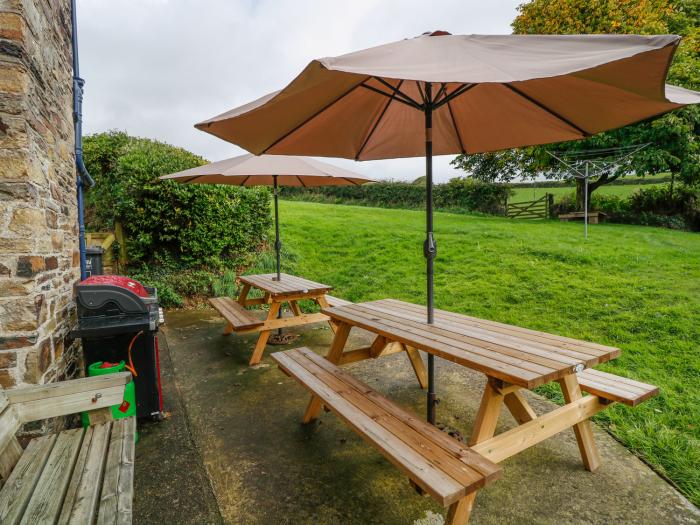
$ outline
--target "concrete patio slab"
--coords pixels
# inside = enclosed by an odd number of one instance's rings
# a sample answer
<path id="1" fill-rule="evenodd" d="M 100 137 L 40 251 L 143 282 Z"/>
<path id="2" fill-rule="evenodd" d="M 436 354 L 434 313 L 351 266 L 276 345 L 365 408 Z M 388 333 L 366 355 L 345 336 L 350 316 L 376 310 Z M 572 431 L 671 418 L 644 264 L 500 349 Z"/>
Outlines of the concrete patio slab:
<path id="1" fill-rule="evenodd" d="M 418 496 L 400 473 L 332 414 L 322 414 L 318 423 L 307 426 L 299 424 L 309 394 L 270 363 L 269 352 L 292 347 L 268 347 L 263 363 L 254 369 L 246 366 L 257 335 L 223 337 L 224 321 L 212 310 L 167 312 L 164 332 L 168 341 L 178 389 L 184 403 L 191 435 L 200 453 L 224 522 L 235 524 L 303 523 L 324 524 L 440 524 L 446 512 L 431 499 Z M 559 524 L 563 523 L 672 524 L 700 524 L 700 512 L 659 476 L 605 432 L 594 429 L 604 464 L 593 474 L 583 469 L 573 433 L 569 430 L 504 462 L 502 479 L 478 493 L 471 524 Z M 483 388 L 484 377 L 439 359 L 437 369 L 441 401 L 438 422 L 468 436 Z M 424 392 L 420 390 L 405 355 L 399 354 L 347 366 L 349 371 L 385 395 L 420 414 L 424 412 Z M 325 353 L 332 335 L 324 323 L 294 331 L 301 336 L 293 346 L 306 346 Z M 537 396 L 527 395 L 536 412 L 551 410 L 553 404 Z M 499 424 L 499 432 L 514 425 L 513 419 L 504 411 Z M 359 333 L 350 337 L 357 342 L 366 340 L 368 334 Z"/>

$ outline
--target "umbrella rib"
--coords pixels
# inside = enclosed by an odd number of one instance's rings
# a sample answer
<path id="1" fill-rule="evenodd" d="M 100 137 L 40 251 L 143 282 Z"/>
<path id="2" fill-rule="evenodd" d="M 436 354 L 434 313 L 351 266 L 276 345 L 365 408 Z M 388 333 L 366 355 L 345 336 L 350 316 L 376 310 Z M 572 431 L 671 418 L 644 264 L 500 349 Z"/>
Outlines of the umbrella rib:
<path id="1" fill-rule="evenodd" d="M 387 93 L 380 89 L 367 85 L 363 83 L 361 86 L 369 90 L 382 95 L 388 98 L 395 96 L 391 93 Z M 394 98 L 396 101 L 406 105 L 414 109 L 421 109 L 420 106 L 415 105 L 411 102 L 406 101 L 399 96 Z"/>
<path id="2" fill-rule="evenodd" d="M 392 86 L 391 84 L 380 77 L 373 76 L 373 78 L 391 90 L 391 91 L 396 93 L 399 98 L 401 98 L 411 105 L 412 105 L 417 109 L 423 109 L 419 103 L 415 100 L 403 92 L 398 89 L 398 85 L 397 87 Z"/>
<path id="3" fill-rule="evenodd" d="M 356 186 L 358 186 L 361 184 L 353 180 L 347 177 L 343 177 L 343 179 L 347 181 Z"/>
<path id="4" fill-rule="evenodd" d="M 427 100 L 425 93 L 421 86 L 419 81 L 415 81 L 416 86 L 423 101 L 424 105 L 427 105 L 429 102 L 433 102 Z"/>
<path id="5" fill-rule="evenodd" d="M 299 175 L 296 175 L 296 177 L 302 186 L 305 188 L 307 187 L 304 183 L 302 179 L 301 179 Z"/>
<path id="6" fill-rule="evenodd" d="M 240 186 L 245 186 L 245 184 L 250 177 L 251 176 L 246 176 L 240 184 Z"/>
<path id="7" fill-rule="evenodd" d="M 473 88 L 479 84 L 463 84 L 456 88 L 450 94 L 446 94 L 443 99 L 438 102 L 434 104 L 433 109 L 437 109 L 443 105 L 449 102 Z"/>
<path id="8" fill-rule="evenodd" d="M 197 175 L 199 176 L 194 176 L 186 179 L 180 182 L 184 183 L 188 183 L 201 177 L 201 175 Z"/>
<path id="9" fill-rule="evenodd" d="M 390 105 L 393 100 L 395 100 L 395 92 L 388 100 L 382 111 L 372 127 L 372 128 L 359 149 L 354 159 L 358 161 L 364 149 L 373 135 L 379 124 L 381 120 L 384 116 Z M 397 89 L 399 89 L 404 80 L 401 80 L 397 86 Z"/>
<path id="10" fill-rule="evenodd" d="M 447 105 L 449 112 L 459 143 L 462 154 L 465 154 L 466 152 L 462 139 L 461 134 L 457 125 L 451 105 L 448 100 Z"/>
<path id="11" fill-rule="evenodd" d="M 502 84 L 521 97 L 553 116 L 557 119 L 571 127 L 577 131 L 585 137 L 591 136 L 592 134 L 586 131 L 568 119 L 557 112 L 549 108 L 534 98 L 511 85 L 506 83 Z"/>
<path id="12" fill-rule="evenodd" d="M 276 140 L 262 151 L 261 154 L 265 154 L 272 148 L 312 120 L 317 116 L 354 91 L 359 86 L 364 85 L 363 83 L 371 77 L 367 77 L 361 82 L 355 85 L 333 100 L 299 124 Z"/>
<path id="13" fill-rule="evenodd" d="M 447 85 L 445 82 L 441 83 L 441 87 L 436 96 L 435 97 L 434 102 L 437 103 L 442 95 L 446 93 Z"/>

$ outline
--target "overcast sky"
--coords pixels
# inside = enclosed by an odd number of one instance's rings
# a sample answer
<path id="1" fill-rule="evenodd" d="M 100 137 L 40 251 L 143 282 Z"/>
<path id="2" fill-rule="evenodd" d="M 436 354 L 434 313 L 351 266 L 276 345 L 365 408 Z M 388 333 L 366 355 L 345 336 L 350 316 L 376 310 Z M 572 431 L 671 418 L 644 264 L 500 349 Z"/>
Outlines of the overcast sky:
<path id="1" fill-rule="evenodd" d="M 194 129 L 193 124 L 283 87 L 314 58 L 338 55 L 439 29 L 456 34 L 508 34 L 519 0 L 142 0 L 78 0 L 78 27 L 81 76 L 86 80 L 84 104 L 84 129 L 87 134 L 116 128 L 134 135 L 161 140 L 187 149 L 213 161 L 241 154 L 243 150 L 208 134 Z M 334 163 L 376 179 L 412 180 L 424 174 L 424 160 L 418 159 L 356 162 L 332 158 Z M 460 174 L 449 165 L 451 155 L 435 159 L 436 181 L 445 181 Z"/>

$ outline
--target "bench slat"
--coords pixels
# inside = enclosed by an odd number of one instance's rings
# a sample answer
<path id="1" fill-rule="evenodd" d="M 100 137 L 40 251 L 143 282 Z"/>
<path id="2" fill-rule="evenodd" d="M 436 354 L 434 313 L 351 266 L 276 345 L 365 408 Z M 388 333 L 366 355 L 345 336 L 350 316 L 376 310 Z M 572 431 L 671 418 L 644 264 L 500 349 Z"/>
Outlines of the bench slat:
<path id="1" fill-rule="evenodd" d="M 89 448 L 82 472 L 77 473 L 81 478 L 75 494 L 74 504 L 67 519 L 67 523 L 75 524 L 92 523 L 98 506 L 101 482 L 111 427 L 111 422 L 93 426 L 93 433 Z"/>
<path id="2" fill-rule="evenodd" d="M 63 503 L 60 518 L 59 516 L 58 525 L 67 525 L 70 521 L 71 513 L 74 506 L 80 484 L 91 445 L 94 430 L 95 426 L 90 426 L 85 431 L 83 438 L 82 445 L 77 458 L 66 493 Z"/>
<path id="3" fill-rule="evenodd" d="M 60 512 L 64 494 L 69 484 L 71 472 L 80 449 L 83 435 L 83 428 L 62 431 L 58 436 L 37 484 L 21 521 L 21 525 L 30 525 L 40 523 L 55 523 Z"/>
<path id="4" fill-rule="evenodd" d="M 257 318 L 236 301 L 228 297 L 220 297 L 218 298 L 210 298 L 209 302 L 231 325 L 235 331 L 251 329 L 263 325 L 265 322 Z"/>
<path id="5" fill-rule="evenodd" d="M 131 498 L 133 494 L 133 455 L 135 432 L 135 418 L 127 418 L 115 421 L 112 426 L 109 448 L 106 463 L 97 522 L 98 525 L 102 525 L 122 523 L 131 523 Z"/>
<path id="6" fill-rule="evenodd" d="M 345 306 L 353 304 L 352 302 L 347 300 L 326 294 L 325 298 L 328 303 L 330 307 Z"/>
<path id="7" fill-rule="evenodd" d="M 457 500 L 463 495 L 464 489 L 454 480 L 446 476 L 412 449 L 395 436 L 386 431 L 369 417 L 356 409 L 337 392 L 330 388 L 307 371 L 289 356 L 278 353 L 272 357 L 279 356 L 278 364 L 293 376 L 299 379 L 303 385 L 321 398 L 324 404 L 332 410 L 365 440 L 376 448 L 390 461 L 445 506 Z"/>
<path id="8" fill-rule="evenodd" d="M 467 464 L 473 469 L 479 472 L 484 477 L 485 483 L 494 480 L 500 476 L 501 468 L 468 447 L 432 425 L 409 412 L 389 399 L 383 396 L 340 368 L 334 365 L 324 358 L 307 349 L 300 349 L 305 355 L 333 374 L 343 379 L 346 383 L 363 392 L 364 395 L 374 401 L 389 413 L 398 418 L 406 425 L 423 434 L 436 444 L 445 450 L 450 452 L 452 456 Z"/>
<path id="9" fill-rule="evenodd" d="M 32 494 L 56 439 L 56 434 L 37 438 L 31 441 L 20 458 L 7 481 L 0 492 L 0 522 L 4 525 L 13 525 L 18 524 Z"/>
<path id="10" fill-rule="evenodd" d="M 643 383 L 612 374 L 592 369 L 587 369 L 577 374 L 579 384 L 582 390 L 594 395 L 610 400 L 619 402 L 631 406 L 635 406 L 652 397 L 656 396 L 659 392 L 659 388 L 653 385 Z"/>
<path id="11" fill-rule="evenodd" d="M 494 479 L 500 472 L 500 467 L 464 448 L 458 442 L 431 426 L 427 428 L 409 413 L 384 398 L 365 384 L 348 377 L 334 365 L 306 348 L 271 354 L 274 360 L 286 371 L 305 387 L 320 397 L 324 403 L 361 436 L 424 490 L 446 507 L 485 484 L 486 480 Z M 471 455 L 475 458 L 474 465 L 468 461 Z"/>
<path id="12" fill-rule="evenodd" d="M 366 396 L 367 387 L 358 390 L 322 368 L 304 353 L 293 353 L 289 356 L 296 361 L 328 386 L 338 392 L 355 407 L 389 432 L 397 437 L 412 448 L 438 469 L 465 487 L 466 491 L 475 490 L 483 485 L 483 476 L 444 450 L 422 433 L 417 431 L 404 423 L 403 418 L 394 416 Z"/>
<path id="13" fill-rule="evenodd" d="M 117 523 L 120 525 L 131 525 L 132 519 L 132 509 L 134 490 L 134 473 L 135 451 L 136 417 L 131 417 L 124 420 L 123 432 L 125 433 L 125 439 L 122 451 L 118 490 Z"/>

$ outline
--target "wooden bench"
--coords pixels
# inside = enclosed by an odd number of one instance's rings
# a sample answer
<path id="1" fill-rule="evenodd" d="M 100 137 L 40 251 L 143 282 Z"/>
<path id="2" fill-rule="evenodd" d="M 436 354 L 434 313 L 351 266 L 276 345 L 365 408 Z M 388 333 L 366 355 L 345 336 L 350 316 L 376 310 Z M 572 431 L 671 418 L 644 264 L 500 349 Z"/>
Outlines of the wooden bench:
<path id="1" fill-rule="evenodd" d="M 65 524 L 129 524 L 132 520 L 133 483 L 136 421 L 134 417 L 112 421 L 110 406 L 122 403 L 125 385 L 130 381 L 130 373 L 121 373 L 3 391 L 0 387 L 0 507 L 0 521 L 3 525 L 52 523 Z M 86 429 L 80 428 L 32 439 L 23 450 L 15 434 L 24 423 L 76 413 L 82 411 L 93 411 L 90 420 L 100 422 Z"/>
<path id="2" fill-rule="evenodd" d="M 578 380 L 581 390 L 605 399 L 622 403 L 631 406 L 635 406 L 644 401 L 659 394 L 659 388 L 655 386 L 636 381 L 612 374 L 592 369 L 587 369 L 577 374 Z"/>
<path id="3" fill-rule="evenodd" d="M 559 221 L 567 222 L 573 220 L 584 220 L 585 216 L 585 212 L 572 212 L 567 214 L 561 214 L 557 217 L 561 220 Z M 600 212 L 588 212 L 588 220 L 589 224 L 597 224 L 600 222 L 604 222 L 607 217 L 606 213 Z"/>
<path id="4" fill-rule="evenodd" d="M 307 348 L 298 348 L 289 351 L 273 353 L 272 358 L 277 362 L 281 369 L 318 397 L 324 405 L 334 412 L 365 440 L 408 476 L 412 482 L 444 506 L 449 508 L 446 523 L 450 525 L 467 523 L 477 490 L 500 476 L 501 468 L 451 437 L 406 411 L 328 361 Z"/>
<path id="5" fill-rule="evenodd" d="M 255 330 L 263 325 L 264 321 L 254 316 L 253 313 L 245 309 L 242 305 L 232 298 L 226 297 L 220 297 L 216 298 L 210 298 L 209 302 L 226 320 L 229 324 L 225 332 L 226 336 L 232 332 L 237 332 Z"/>
<path id="6" fill-rule="evenodd" d="M 349 301 L 336 297 L 327 294 L 326 293 L 325 298 L 327 302 L 330 307 L 345 306 L 353 304 L 351 301 Z"/>

